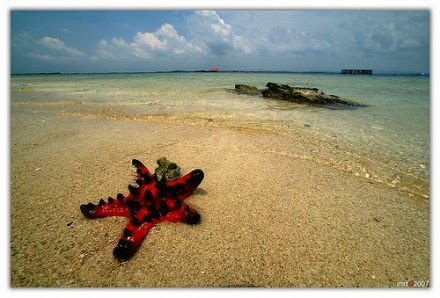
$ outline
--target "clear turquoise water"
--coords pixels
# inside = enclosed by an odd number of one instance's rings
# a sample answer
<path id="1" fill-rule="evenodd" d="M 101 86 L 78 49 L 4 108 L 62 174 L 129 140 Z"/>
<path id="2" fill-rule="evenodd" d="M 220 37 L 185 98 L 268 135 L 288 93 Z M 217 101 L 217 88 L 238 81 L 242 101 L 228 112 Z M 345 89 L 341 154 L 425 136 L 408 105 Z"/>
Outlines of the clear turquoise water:
<path id="1" fill-rule="evenodd" d="M 361 155 L 364 153 L 382 160 L 390 160 L 390 168 L 396 163 L 407 168 L 409 174 L 429 178 L 430 136 L 430 78 L 423 76 L 362 76 L 331 74 L 253 73 L 143 73 L 141 74 L 86 74 L 64 75 L 20 75 L 11 77 L 11 92 L 12 102 L 38 102 L 42 104 L 57 104 L 68 112 L 81 108 L 81 115 L 93 115 L 135 117 L 150 115 L 167 114 L 180 116 L 240 121 L 245 125 L 255 123 L 278 122 L 297 129 L 307 128 L 309 132 L 321 138 L 323 142 L 334 141 L 354 149 Z M 267 82 L 274 82 L 303 87 L 316 87 L 328 94 L 338 95 L 343 98 L 355 100 L 369 106 L 352 110 L 320 108 L 294 104 L 287 102 L 245 95 L 239 95 L 231 91 L 238 82 L 264 88 Z"/>

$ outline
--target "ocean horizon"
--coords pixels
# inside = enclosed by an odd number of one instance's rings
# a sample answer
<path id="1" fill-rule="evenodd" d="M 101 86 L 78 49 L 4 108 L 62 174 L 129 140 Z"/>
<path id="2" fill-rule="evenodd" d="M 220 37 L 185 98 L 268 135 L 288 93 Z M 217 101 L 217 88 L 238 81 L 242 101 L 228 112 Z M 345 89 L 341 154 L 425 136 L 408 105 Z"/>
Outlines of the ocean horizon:
<path id="1" fill-rule="evenodd" d="M 271 70 L 220 70 L 213 72 L 208 69 L 206 70 L 177 70 L 167 70 L 145 71 L 121 71 L 99 72 L 45 72 L 15 73 L 11 73 L 11 76 L 20 75 L 64 75 L 99 74 L 138 74 L 161 73 L 230 73 L 263 73 L 296 74 L 327 74 L 332 75 L 336 74 L 347 75 L 365 75 L 388 76 L 430 76 L 430 73 L 421 72 L 403 71 L 376 70 L 372 70 L 372 74 L 341 74 L 342 69 L 338 71 L 315 71 L 311 70 L 301 71 L 293 71 L 283 70 L 279 71 Z"/>

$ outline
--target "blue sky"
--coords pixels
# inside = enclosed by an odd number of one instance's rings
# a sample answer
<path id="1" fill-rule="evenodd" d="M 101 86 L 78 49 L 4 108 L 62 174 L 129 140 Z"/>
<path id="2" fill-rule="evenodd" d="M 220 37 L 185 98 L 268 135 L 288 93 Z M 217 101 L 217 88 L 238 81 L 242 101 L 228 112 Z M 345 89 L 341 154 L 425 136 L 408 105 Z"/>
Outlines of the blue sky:
<path id="1" fill-rule="evenodd" d="M 221 70 L 320 71 L 338 71 L 343 68 L 370 68 L 376 71 L 430 72 L 430 10 L 179 10 L 171 11 L 149 10 L 126 10 L 112 11 L 104 10 L 52 11 L 36 10 L 32 11 L 12 10 L 11 15 L 11 73 L 58 72 L 104 72 L 194 70 L 208 69 L 215 66 Z"/>

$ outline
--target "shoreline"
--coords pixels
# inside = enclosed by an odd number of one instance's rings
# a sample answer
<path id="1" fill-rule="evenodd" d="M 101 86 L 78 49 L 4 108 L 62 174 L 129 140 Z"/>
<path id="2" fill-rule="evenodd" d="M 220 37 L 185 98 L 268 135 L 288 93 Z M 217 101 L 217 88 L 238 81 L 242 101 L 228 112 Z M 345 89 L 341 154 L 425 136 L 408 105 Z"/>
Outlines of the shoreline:
<path id="1" fill-rule="evenodd" d="M 224 129 L 253 132 L 258 135 L 272 135 L 282 139 L 281 148 L 271 148 L 270 141 L 266 142 L 264 150 L 331 166 L 355 176 L 367 179 L 371 183 L 379 183 L 404 192 L 412 197 L 428 201 L 430 196 L 430 163 L 429 159 L 418 165 L 396 159 L 390 160 L 389 155 L 383 156 L 378 156 L 378 152 L 374 153 L 354 146 L 335 137 L 323 134 L 317 129 L 312 128 L 310 124 L 271 120 L 262 121 L 225 115 L 221 113 L 212 112 L 208 113 L 188 112 L 157 114 L 135 114 L 131 109 L 127 111 L 107 109 L 101 105 L 65 102 L 44 103 L 18 102 L 13 102 L 10 108 L 35 113 L 40 112 L 52 114 L 57 117 L 77 117 L 81 119 L 116 121 L 139 123 L 165 123 L 169 125 L 185 125 Z M 298 147 L 296 151 L 288 149 L 297 139 L 308 144 Z"/>
<path id="2" fill-rule="evenodd" d="M 430 279 L 430 236 L 429 197 L 423 196 L 427 186 L 422 186 L 422 195 L 375 180 L 375 172 L 362 172 L 363 165 L 350 169 L 351 164 L 335 159 L 334 150 L 345 151 L 339 144 L 328 143 L 314 137 L 307 127 L 278 127 L 279 123 L 244 127 L 238 122 L 221 123 L 218 119 L 154 117 L 140 121 L 107 119 L 54 114 L 34 107 L 29 110 L 11 103 L 11 287 L 18 287 L 259 287 L 397 287 L 397 282 Z M 197 226 L 163 223 L 153 228 L 136 255 L 129 262 L 121 264 L 113 259 L 112 251 L 125 225 L 125 219 L 113 218 L 86 220 L 78 209 L 81 203 L 98 202 L 99 198 L 127 192 L 126 185 L 134 182 L 134 172 L 130 162 L 132 158 L 137 158 L 153 169 L 156 161 L 162 155 L 180 164 L 183 174 L 198 167 L 205 171 L 205 180 L 186 202 L 200 211 L 202 222 Z"/>

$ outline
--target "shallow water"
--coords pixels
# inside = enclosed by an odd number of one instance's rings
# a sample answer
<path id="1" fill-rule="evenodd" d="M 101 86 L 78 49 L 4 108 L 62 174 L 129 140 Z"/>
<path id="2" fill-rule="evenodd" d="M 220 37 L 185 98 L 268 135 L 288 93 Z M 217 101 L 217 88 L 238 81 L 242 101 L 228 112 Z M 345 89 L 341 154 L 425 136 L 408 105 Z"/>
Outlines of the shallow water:
<path id="1" fill-rule="evenodd" d="M 63 113 L 112 118 L 135 118 L 160 115 L 191 118 L 240 122 L 241 126 L 253 126 L 257 123 L 277 123 L 289 129 L 306 131 L 324 142 L 332 142 L 349 149 L 351 155 L 357 155 L 359 159 L 373 163 L 381 163 L 387 172 L 397 168 L 408 176 L 429 180 L 430 132 L 430 78 L 423 76 L 362 76 L 331 74 L 261 73 L 142 73 L 140 74 L 85 74 L 63 75 L 19 75 L 11 77 L 11 90 L 12 104 L 38 104 L 50 110 L 61 109 Z M 317 87 L 326 93 L 357 101 L 368 106 L 355 109 L 330 109 L 300 105 L 278 100 L 265 99 L 258 96 L 239 95 L 231 91 L 235 84 L 242 83 L 264 88 L 267 82 L 273 82 L 303 87 Z M 402 178 L 399 173 L 390 173 L 397 181 Z M 370 176 L 367 172 L 361 174 Z"/>

